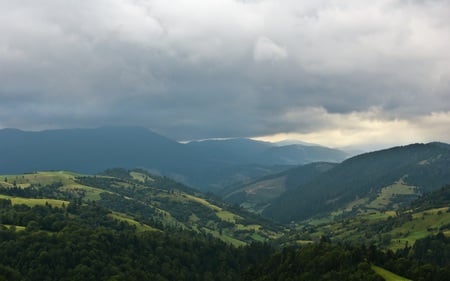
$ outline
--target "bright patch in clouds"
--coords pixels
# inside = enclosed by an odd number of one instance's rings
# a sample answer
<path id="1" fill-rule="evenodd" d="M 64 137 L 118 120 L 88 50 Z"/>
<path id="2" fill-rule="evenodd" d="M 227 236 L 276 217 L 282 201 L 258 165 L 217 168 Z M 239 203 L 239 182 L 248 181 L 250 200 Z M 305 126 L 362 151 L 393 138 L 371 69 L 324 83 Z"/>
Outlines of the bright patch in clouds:
<path id="1" fill-rule="evenodd" d="M 348 115 L 336 114 L 324 114 L 319 117 L 330 125 L 321 129 L 303 133 L 292 132 L 275 134 L 266 136 L 255 137 L 252 139 L 271 142 L 279 142 L 285 140 L 299 140 L 331 147 L 343 148 L 349 147 L 367 150 L 386 148 L 392 146 L 412 143 L 417 142 L 429 142 L 437 140 L 450 142 L 448 131 L 450 120 L 450 112 L 441 112 L 428 115 L 415 117 L 414 120 L 388 119 L 376 119 L 376 115 L 364 113 L 353 113 Z"/>

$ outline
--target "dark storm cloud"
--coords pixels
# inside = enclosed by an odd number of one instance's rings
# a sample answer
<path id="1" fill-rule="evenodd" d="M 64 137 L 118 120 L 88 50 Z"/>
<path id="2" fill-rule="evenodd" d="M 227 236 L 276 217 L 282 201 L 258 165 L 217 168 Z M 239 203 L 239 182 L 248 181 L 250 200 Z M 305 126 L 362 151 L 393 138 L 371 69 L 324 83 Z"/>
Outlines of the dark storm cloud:
<path id="1" fill-rule="evenodd" d="M 406 1 L 383 0 L 366 2 L 357 0 L 283 1 L 181 0 L 168 2 L 160 0 L 22 1 L 0 0 L 0 127 L 17 127 L 27 129 L 95 126 L 116 124 L 145 126 L 177 139 L 217 137 L 270 135 L 278 133 L 294 133 L 308 134 L 345 125 L 349 120 L 412 121 L 429 116 L 447 116 L 450 111 L 449 86 L 450 76 L 450 5 L 448 1 Z"/>

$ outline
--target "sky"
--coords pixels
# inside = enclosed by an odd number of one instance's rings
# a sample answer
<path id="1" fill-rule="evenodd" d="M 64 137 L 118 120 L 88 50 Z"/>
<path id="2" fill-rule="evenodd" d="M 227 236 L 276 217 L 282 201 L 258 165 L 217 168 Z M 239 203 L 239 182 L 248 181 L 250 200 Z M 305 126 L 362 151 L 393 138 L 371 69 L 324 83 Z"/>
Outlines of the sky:
<path id="1" fill-rule="evenodd" d="M 16 128 L 27 130 L 92 127 L 118 125 L 142 126 L 176 140 L 240 137 L 247 137 L 269 141 L 292 139 L 334 147 L 352 147 L 371 149 L 417 142 L 437 141 L 450 142 L 450 1 L 443 0 L 140 0 L 0 0 L 0 128 Z"/>

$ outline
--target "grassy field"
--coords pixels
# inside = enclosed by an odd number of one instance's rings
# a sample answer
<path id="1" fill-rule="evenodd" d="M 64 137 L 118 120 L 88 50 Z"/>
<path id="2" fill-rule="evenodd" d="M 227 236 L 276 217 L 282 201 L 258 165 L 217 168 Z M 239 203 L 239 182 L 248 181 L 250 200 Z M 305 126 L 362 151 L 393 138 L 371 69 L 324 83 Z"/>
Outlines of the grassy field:
<path id="1" fill-rule="evenodd" d="M 16 231 L 21 231 L 25 230 L 26 227 L 25 226 L 11 225 L 1 224 L 4 226 L 8 228 L 8 229 L 15 228 Z"/>
<path id="2" fill-rule="evenodd" d="M 135 172 L 131 171 L 133 172 L 130 172 L 130 176 L 134 179 L 139 181 L 143 183 L 144 182 L 147 180 L 148 181 L 155 181 L 152 178 L 147 175 L 143 174 L 144 173 Z"/>
<path id="3" fill-rule="evenodd" d="M 4 175 L 0 176 L 0 179 L 4 179 L 0 182 L 0 186 L 7 187 L 11 187 L 15 184 L 19 187 L 23 188 L 27 188 L 34 184 L 47 185 L 55 183 L 61 183 L 62 185 L 61 190 L 69 191 L 72 190 L 84 190 L 86 194 L 84 199 L 91 200 L 100 200 L 100 193 L 105 192 L 105 190 L 100 189 L 93 187 L 83 185 L 76 183 L 75 178 L 83 175 L 79 174 L 66 171 L 50 171 L 48 172 L 39 172 L 27 174 L 19 175 Z M 7 182 L 4 181 L 7 179 Z"/>
<path id="4" fill-rule="evenodd" d="M 380 210 L 385 209 L 391 204 L 395 205 L 394 201 L 395 197 L 399 196 L 410 195 L 417 195 L 417 188 L 413 186 L 407 186 L 404 182 L 400 180 L 394 184 L 386 187 L 382 189 L 376 199 L 371 202 L 367 205 L 367 208 L 372 209 Z M 393 206 L 394 208 L 397 206 Z"/>
<path id="5" fill-rule="evenodd" d="M 152 227 L 145 224 L 140 223 L 133 219 L 121 213 L 114 212 L 111 214 L 109 214 L 110 217 L 117 220 L 126 222 L 131 225 L 135 226 L 137 231 L 139 232 L 146 231 L 161 231 L 157 229 Z"/>
<path id="6" fill-rule="evenodd" d="M 5 195 L 0 194 L 0 198 L 6 199 L 10 199 L 13 205 L 24 204 L 31 207 L 38 205 L 44 205 L 48 204 L 54 207 L 59 207 L 60 209 L 63 205 L 67 206 L 70 202 L 68 201 L 53 199 L 45 199 L 47 198 L 39 199 L 29 198 L 13 197 Z"/>
<path id="7" fill-rule="evenodd" d="M 371 267 L 373 270 L 387 281 L 411 281 L 411 280 L 400 276 L 393 273 L 387 270 L 377 266 L 373 265 Z"/>
<path id="8" fill-rule="evenodd" d="M 134 200 L 138 202 L 133 208 L 137 206 L 147 205 L 155 211 L 150 215 L 164 226 L 185 229 L 189 229 L 199 232 L 208 233 L 228 243 L 239 246 L 251 241 L 264 241 L 270 238 L 280 237 L 283 233 L 264 228 L 264 223 L 259 224 L 245 218 L 245 215 L 239 215 L 225 205 L 216 204 L 204 198 L 180 190 L 169 191 L 148 175 L 135 170 L 128 173 L 134 180 L 95 175 L 95 178 L 80 181 L 93 186 L 81 185 L 77 180 L 77 176 L 90 177 L 89 175 L 83 175 L 62 171 L 53 171 L 49 172 L 39 172 L 21 175 L 8 175 L 0 176 L 0 186 L 28 188 L 33 185 L 36 190 L 40 187 L 57 183 L 58 190 L 67 192 L 56 196 L 67 196 L 67 198 L 82 198 L 83 203 L 88 204 L 93 201 L 99 201 L 100 205 L 109 200 Z M 25 204 L 31 206 L 49 204 L 60 208 L 64 203 L 68 207 L 69 201 L 50 199 L 40 199 L 22 198 L 0 194 L 0 198 L 6 198 L 11 199 L 13 204 Z M 109 216 L 117 220 L 123 221 L 135 226 L 138 231 L 155 231 L 155 229 L 147 225 L 139 223 L 129 211 L 126 216 L 118 206 Z M 140 195 L 135 197 L 129 192 L 129 188 L 137 188 Z M 106 192 L 114 196 L 101 199 L 100 194 Z M 50 198 L 61 198 L 55 197 L 45 190 Z M 195 205 L 203 205 L 195 209 Z M 191 211 L 188 206 L 194 206 Z"/>

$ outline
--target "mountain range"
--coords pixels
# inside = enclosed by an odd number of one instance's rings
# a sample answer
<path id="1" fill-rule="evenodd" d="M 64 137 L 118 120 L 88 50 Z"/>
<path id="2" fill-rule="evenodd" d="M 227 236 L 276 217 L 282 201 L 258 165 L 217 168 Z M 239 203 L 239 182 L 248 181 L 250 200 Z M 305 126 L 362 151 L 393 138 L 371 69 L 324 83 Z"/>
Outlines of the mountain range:
<path id="1" fill-rule="evenodd" d="M 293 166 L 318 161 L 327 161 L 340 162 L 348 156 L 345 152 L 320 146 L 293 144 L 295 145 L 280 145 L 243 138 L 238 139 L 195 141 L 184 144 L 170 139 L 142 127 L 103 127 L 92 129 L 64 129 L 35 132 L 7 129 L 0 130 L 0 174 L 31 172 L 41 170 L 69 170 L 82 173 L 93 174 L 113 167 L 134 168 L 142 168 L 158 174 L 169 176 L 204 191 L 216 191 L 228 185 L 261 177 L 281 171 Z"/>

